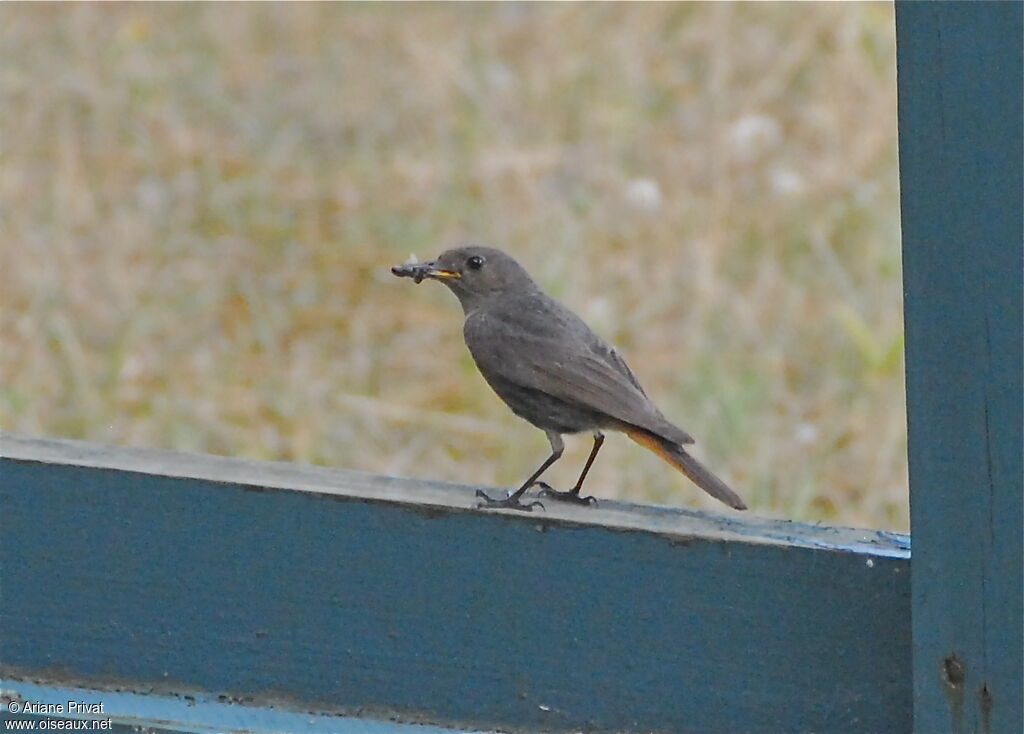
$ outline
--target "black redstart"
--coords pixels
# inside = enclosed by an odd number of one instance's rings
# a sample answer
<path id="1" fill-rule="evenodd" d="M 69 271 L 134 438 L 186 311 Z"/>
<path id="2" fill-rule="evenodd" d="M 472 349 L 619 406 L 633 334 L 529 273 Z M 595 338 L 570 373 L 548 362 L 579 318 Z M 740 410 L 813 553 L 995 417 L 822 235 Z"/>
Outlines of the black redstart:
<path id="1" fill-rule="evenodd" d="M 632 371 L 613 347 L 593 332 L 579 316 L 543 292 L 521 265 L 506 253 L 494 248 L 470 246 L 445 251 L 433 262 L 403 264 L 391 269 L 396 276 L 414 278 L 418 284 L 425 278 L 441 280 L 458 298 L 465 312 L 464 339 L 480 371 L 497 395 L 519 416 L 546 432 L 552 449 L 551 455 L 517 490 L 504 499 L 492 499 L 480 490 L 481 506 L 528 510 L 540 502 L 522 503 L 521 496 L 535 484 L 542 487 L 542 496 L 589 505 L 595 498 L 580 496 L 582 484 L 604 440 L 603 429 L 620 431 L 665 459 L 709 494 L 735 509 L 747 509 L 742 499 L 721 480 L 688 453 L 683 446 L 695 442 L 690 435 L 667 420 L 646 395 Z M 560 493 L 537 479 L 563 454 L 562 434 L 573 434 L 585 431 L 593 432 L 594 446 L 574 488 Z"/>

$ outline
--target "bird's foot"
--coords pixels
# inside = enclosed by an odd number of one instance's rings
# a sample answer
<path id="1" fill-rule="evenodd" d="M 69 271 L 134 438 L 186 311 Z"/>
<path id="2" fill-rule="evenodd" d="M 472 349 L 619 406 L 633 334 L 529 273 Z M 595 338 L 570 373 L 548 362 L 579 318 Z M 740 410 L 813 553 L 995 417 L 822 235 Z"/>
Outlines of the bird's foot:
<path id="1" fill-rule="evenodd" d="M 559 501 L 592 506 L 596 506 L 598 502 L 594 496 L 581 496 L 579 487 L 565 491 L 554 490 L 551 486 L 544 482 L 537 482 L 533 485 L 540 488 L 539 496 L 546 497 Z"/>
<path id="2" fill-rule="evenodd" d="M 531 512 L 536 505 L 543 509 L 544 505 L 539 501 L 524 503 L 520 501 L 519 497 L 514 494 L 502 499 L 493 499 L 481 490 L 477 490 L 475 495 L 483 501 L 477 502 L 477 508 L 507 509 Z"/>

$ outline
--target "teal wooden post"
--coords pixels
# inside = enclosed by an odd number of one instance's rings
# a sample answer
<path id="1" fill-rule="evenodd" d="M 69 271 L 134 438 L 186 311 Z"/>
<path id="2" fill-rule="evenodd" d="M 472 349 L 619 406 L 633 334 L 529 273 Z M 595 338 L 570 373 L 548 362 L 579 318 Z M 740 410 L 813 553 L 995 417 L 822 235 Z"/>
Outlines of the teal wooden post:
<path id="1" fill-rule="evenodd" d="M 911 507 L 915 731 L 925 734 L 945 732 L 1023 732 L 1022 712 L 1022 276 L 1022 3 L 933 3 L 897 2 L 900 167 L 901 171 Z"/>

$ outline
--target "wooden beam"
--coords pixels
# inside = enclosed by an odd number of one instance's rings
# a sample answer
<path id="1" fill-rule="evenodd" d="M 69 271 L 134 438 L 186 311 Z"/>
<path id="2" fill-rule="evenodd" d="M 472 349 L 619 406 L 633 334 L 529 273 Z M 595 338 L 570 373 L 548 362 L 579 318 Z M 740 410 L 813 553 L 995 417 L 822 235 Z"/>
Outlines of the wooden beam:
<path id="1" fill-rule="evenodd" d="M 906 329 L 907 383 L 913 560 L 915 707 L 916 732 L 1022 732 L 1022 676 L 1022 400 L 1022 218 L 1022 86 L 1022 3 L 901 2 L 897 4 L 900 154 Z"/>
<path id="2" fill-rule="evenodd" d="M 163 695 L 151 692 L 101 691 L 44 685 L 30 681 L 0 679 L 0 721 L 18 721 L 35 722 L 36 730 L 41 730 L 41 719 L 65 722 L 69 720 L 110 722 L 109 728 L 84 730 L 114 731 L 123 734 L 178 732 L 244 732 L 251 734 L 421 734 L 452 734 L 455 729 L 353 717 L 292 711 L 268 706 L 253 707 L 199 694 Z M 60 709 L 51 714 L 25 713 L 26 709 L 51 702 Z M 16 731 L 13 725 L 3 731 Z"/>
<path id="3" fill-rule="evenodd" d="M 910 732 L 909 547 L 906 536 L 608 502 L 596 509 L 557 506 L 532 514 L 476 511 L 471 487 L 313 467 L 21 437 L 2 434 L 0 567 L 4 569 L 0 671 L 5 677 L 68 686 L 173 695 L 193 692 L 255 706 L 454 726 L 552 731 L 801 732 Z"/>

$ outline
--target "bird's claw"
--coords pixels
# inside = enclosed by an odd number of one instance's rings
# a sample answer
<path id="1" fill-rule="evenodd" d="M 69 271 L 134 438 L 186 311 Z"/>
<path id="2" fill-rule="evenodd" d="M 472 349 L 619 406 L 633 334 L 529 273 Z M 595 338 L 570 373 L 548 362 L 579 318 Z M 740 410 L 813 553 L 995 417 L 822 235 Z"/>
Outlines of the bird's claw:
<path id="1" fill-rule="evenodd" d="M 597 506 L 598 500 L 593 496 L 581 496 L 578 487 L 572 490 L 562 491 L 556 490 L 545 482 L 539 481 L 532 486 L 540 487 L 539 496 L 548 497 L 555 500 L 591 506 Z"/>
<path id="2" fill-rule="evenodd" d="M 477 490 L 475 496 L 483 500 L 477 503 L 477 508 L 504 509 L 509 509 L 527 512 L 531 512 L 536 505 L 544 509 L 543 503 L 539 501 L 534 501 L 527 503 L 520 502 L 518 497 L 510 496 L 503 499 L 493 499 L 481 490 Z"/>

